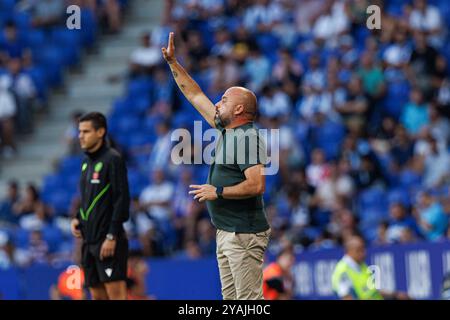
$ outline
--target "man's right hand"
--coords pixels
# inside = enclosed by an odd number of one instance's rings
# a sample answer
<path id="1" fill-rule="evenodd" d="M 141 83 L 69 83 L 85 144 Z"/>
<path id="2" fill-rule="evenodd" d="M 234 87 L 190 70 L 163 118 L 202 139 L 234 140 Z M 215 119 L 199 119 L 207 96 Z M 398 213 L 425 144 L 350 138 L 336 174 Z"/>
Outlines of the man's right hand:
<path id="1" fill-rule="evenodd" d="M 79 220 L 77 219 L 72 219 L 71 224 L 71 231 L 73 236 L 77 238 L 82 238 L 81 231 L 77 228 L 79 224 Z"/>
<path id="2" fill-rule="evenodd" d="M 174 37 L 174 33 L 172 32 L 170 32 L 168 41 L 168 45 L 167 48 L 162 47 L 162 53 L 165 60 L 170 64 L 176 61 L 175 54 Z"/>

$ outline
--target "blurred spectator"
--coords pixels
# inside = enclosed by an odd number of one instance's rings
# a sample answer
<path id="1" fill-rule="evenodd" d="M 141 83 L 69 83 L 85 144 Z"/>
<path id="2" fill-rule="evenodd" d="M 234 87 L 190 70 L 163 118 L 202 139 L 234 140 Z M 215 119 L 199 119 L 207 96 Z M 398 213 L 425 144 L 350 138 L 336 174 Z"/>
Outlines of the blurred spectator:
<path id="1" fill-rule="evenodd" d="M 30 75 L 24 72 L 20 58 L 13 58 L 8 61 L 8 73 L 4 74 L 0 76 L 0 82 L 4 83 L 8 89 L 12 92 L 17 103 L 17 120 L 18 128 L 21 133 L 31 133 L 33 121 L 32 121 L 34 110 L 33 102 L 36 95 L 36 87 Z"/>
<path id="2" fill-rule="evenodd" d="M 316 93 L 320 93 L 324 89 L 326 82 L 326 77 L 325 70 L 321 67 L 320 62 L 320 56 L 317 54 L 312 54 L 309 59 L 308 67 L 304 75 L 302 84 L 305 86 L 310 86 L 312 90 Z"/>
<path id="3" fill-rule="evenodd" d="M 171 219 L 172 214 L 170 206 L 173 197 L 174 189 L 173 183 L 166 179 L 164 171 L 160 169 L 153 170 L 152 183 L 145 188 L 142 192 L 139 198 L 139 201 L 142 207 L 148 212 L 151 217 L 155 219 L 159 222 L 166 222 Z"/>
<path id="4" fill-rule="evenodd" d="M 151 33 L 145 33 L 141 38 L 141 47 L 134 49 L 129 58 L 130 64 L 130 71 L 132 78 L 140 75 L 149 75 L 152 71 L 154 66 L 161 62 L 161 53 L 159 48 L 151 44 Z"/>
<path id="5" fill-rule="evenodd" d="M 107 32 L 112 34 L 116 34 L 121 30 L 123 17 L 121 16 L 123 15 L 121 5 L 119 0 L 101 0 L 100 5 L 97 10 L 100 18 Z"/>
<path id="6" fill-rule="evenodd" d="M 431 241 L 437 241 L 446 234 L 448 223 L 448 217 L 445 213 L 442 206 L 436 199 L 429 191 L 423 191 L 419 198 L 419 203 L 418 203 L 416 216 L 418 220 L 419 226 L 426 240 Z"/>
<path id="7" fill-rule="evenodd" d="M 413 142 L 409 136 L 406 130 L 402 125 L 398 125 L 395 130 L 395 134 L 391 143 L 391 154 L 393 162 L 393 170 L 398 170 L 408 164 L 412 157 L 413 156 L 414 146 Z"/>
<path id="8" fill-rule="evenodd" d="M 64 139 L 66 144 L 68 148 L 68 153 L 71 155 L 76 155 L 81 153 L 82 151 L 80 145 L 78 136 L 79 134 L 78 126 L 79 124 L 79 118 L 85 113 L 82 111 L 74 111 L 71 116 L 71 123 L 68 127 L 65 132 Z"/>
<path id="9" fill-rule="evenodd" d="M 170 117 L 172 110 L 171 111 L 173 100 L 173 84 L 172 80 L 168 76 L 166 72 L 161 68 L 157 67 L 154 71 L 153 75 L 154 79 L 153 87 L 151 93 L 151 97 L 154 103 L 152 107 L 149 111 L 151 116 L 161 116 L 166 119 L 166 118 Z"/>
<path id="10" fill-rule="evenodd" d="M 292 109 L 292 107 L 288 95 L 279 88 L 272 85 L 267 85 L 262 88 L 262 95 L 259 101 L 259 111 L 263 116 L 268 117 L 288 117 Z"/>
<path id="11" fill-rule="evenodd" d="M 50 258 L 49 253 L 49 247 L 47 243 L 43 238 L 41 231 L 33 230 L 30 234 L 28 250 L 29 256 L 29 263 L 34 264 L 32 263 L 44 264 L 48 263 Z"/>
<path id="12" fill-rule="evenodd" d="M 290 80 L 296 83 L 298 83 L 304 71 L 302 66 L 299 62 L 294 59 L 292 55 L 288 49 L 279 49 L 279 58 L 273 67 L 273 75 L 276 80 L 281 83 L 289 79 Z"/>
<path id="13" fill-rule="evenodd" d="M 28 184 L 25 191 L 25 197 L 19 201 L 14 204 L 13 208 L 13 212 L 19 219 L 21 226 L 23 223 L 31 229 L 35 228 L 35 226 L 39 228 L 42 227 L 47 213 L 44 203 L 40 199 L 39 192 L 37 188 L 32 184 Z M 28 217 L 27 219 L 23 220 L 22 219 Z"/>
<path id="14" fill-rule="evenodd" d="M 224 58 L 231 54 L 232 50 L 231 34 L 230 33 L 226 28 L 222 27 L 223 28 L 220 28 L 215 32 L 214 39 L 215 44 L 212 46 L 211 51 L 211 55 L 219 57 L 220 55 L 223 59 Z"/>
<path id="15" fill-rule="evenodd" d="M 171 137 L 170 124 L 167 122 L 160 122 L 157 126 L 156 130 L 157 138 L 153 146 L 152 150 L 150 154 L 149 162 L 149 166 L 150 170 L 163 169 L 167 164 L 170 160 L 170 156 L 172 144 Z"/>
<path id="16" fill-rule="evenodd" d="M 320 149 L 316 149 L 312 151 L 311 159 L 311 163 L 307 166 L 306 171 L 306 176 L 310 185 L 314 187 L 317 187 L 326 181 L 329 175 L 329 167 L 326 161 L 324 152 Z"/>
<path id="17" fill-rule="evenodd" d="M 295 18 L 296 28 L 301 35 L 306 35 L 311 33 L 315 20 L 322 14 L 323 8 L 328 4 L 324 1 L 310 0 L 302 0 L 297 3 L 295 11 Z"/>
<path id="18" fill-rule="evenodd" d="M 409 239 L 409 235 L 406 233 L 412 232 L 417 238 L 418 232 L 418 228 L 414 218 L 407 213 L 406 208 L 402 204 L 398 203 L 392 203 L 389 208 L 390 214 L 390 220 L 389 220 L 386 232 L 386 239 L 389 243 L 393 243 L 404 242 Z"/>
<path id="19" fill-rule="evenodd" d="M 269 60 L 262 54 L 259 48 L 255 47 L 250 49 L 250 56 L 246 61 L 244 67 L 245 72 L 248 79 L 248 85 L 249 89 L 257 93 L 259 93 L 262 88 L 266 82 L 269 78 L 271 73 L 270 64 Z"/>
<path id="20" fill-rule="evenodd" d="M 295 256 L 291 249 L 288 248 L 279 253 L 275 262 L 273 262 L 266 267 L 263 272 L 263 292 L 265 300 L 290 300 L 293 298 L 294 280 L 292 269 L 295 263 Z"/>
<path id="21" fill-rule="evenodd" d="M 212 64 L 210 77 L 211 83 L 209 89 L 210 93 L 214 96 L 220 96 L 230 87 L 234 86 L 239 83 L 240 76 L 238 67 L 235 62 L 226 55 L 218 55 L 214 60 Z"/>
<path id="22" fill-rule="evenodd" d="M 428 37 L 430 44 L 436 47 L 441 47 L 443 44 L 445 34 L 440 12 L 436 7 L 432 5 L 427 3 L 427 0 L 414 0 L 412 10 L 409 16 L 409 24 L 412 29 L 422 31 L 426 33 Z"/>
<path id="23" fill-rule="evenodd" d="M 382 221 L 378 224 L 377 231 L 377 235 L 375 241 L 374 239 L 374 244 L 378 246 L 379 245 L 387 245 L 389 242 L 387 236 L 387 231 L 389 227 L 389 222 L 387 221 Z"/>
<path id="24" fill-rule="evenodd" d="M 267 0 L 254 0 L 253 3 L 246 11 L 243 18 L 243 23 L 245 27 L 253 33 L 259 33 L 267 32 L 271 31 L 275 24 L 282 21 L 284 15 L 283 8 L 280 3 Z"/>
<path id="25" fill-rule="evenodd" d="M 381 102 L 385 95 L 386 91 L 386 85 L 384 77 L 383 70 L 379 66 L 375 64 L 374 58 L 374 53 L 367 51 L 362 54 L 360 67 L 358 71 L 358 76 L 361 78 L 364 90 L 369 100 L 369 120 L 371 125 L 373 125 L 373 121 L 379 121 L 379 117 L 381 117 L 378 110 L 381 108 Z"/>
<path id="26" fill-rule="evenodd" d="M 420 88 L 424 92 L 429 93 L 431 89 L 432 81 L 432 77 L 436 70 L 436 61 L 439 54 L 436 49 L 429 45 L 427 43 L 426 35 L 422 32 L 418 31 L 414 33 L 414 43 L 415 45 L 410 58 L 410 62 L 408 66 L 410 74 L 410 78 L 412 82 Z"/>
<path id="27" fill-rule="evenodd" d="M 8 184 L 7 193 L 6 198 L 1 200 L 0 205 L 0 224 L 13 224 L 17 223 L 17 219 L 13 211 L 13 207 L 16 205 L 19 200 L 19 187 L 17 181 L 10 181 Z"/>
<path id="28" fill-rule="evenodd" d="M 407 34 L 406 30 L 400 29 L 395 33 L 394 38 L 394 42 L 387 47 L 384 53 L 383 57 L 384 61 L 388 67 L 401 68 L 407 65 L 410 60 L 411 53 L 411 49 L 407 41 Z"/>
<path id="29" fill-rule="evenodd" d="M 139 199 L 133 198 L 131 202 L 130 211 L 130 219 L 125 223 L 125 227 L 127 234 L 129 238 L 136 238 L 139 240 L 142 251 L 145 256 L 149 256 L 158 255 L 157 240 L 158 242 L 156 226 L 154 218 L 151 218 L 145 210 L 143 210 L 139 202 Z"/>
<path id="30" fill-rule="evenodd" d="M 9 84 L 7 79 L 0 76 L 0 150 L 0 154 L 6 157 L 12 157 L 16 152 L 16 148 L 15 133 L 16 129 L 14 121 L 17 112 L 17 108 L 16 101 L 12 93 L 9 89 Z"/>
<path id="31" fill-rule="evenodd" d="M 449 178 L 450 156 L 449 152 L 445 146 L 439 146 L 435 138 L 429 137 L 430 148 L 430 152 L 424 156 L 424 186 L 429 188 L 436 187 L 443 185 Z"/>
<path id="32" fill-rule="evenodd" d="M 21 0 L 18 5 L 22 9 L 30 11 L 32 16 L 32 26 L 37 28 L 43 27 L 45 28 L 54 26 L 60 24 L 62 21 L 63 16 L 65 12 L 65 0 L 41 0 L 37 1 L 33 0 Z"/>
<path id="33" fill-rule="evenodd" d="M 359 132 L 361 131 L 368 119 L 368 116 L 370 112 L 369 107 L 369 100 L 367 96 L 363 91 L 362 82 L 360 78 L 356 76 L 353 76 L 348 85 L 348 93 L 347 98 L 345 103 L 337 107 L 337 111 L 341 114 L 346 125 L 353 128 Z"/>
<path id="34" fill-rule="evenodd" d="M 9 20 L 5 25 L 3 31 L 3 37 L 0 38 L 0 52 L 4 51 L 9 58 L 22 58 L 27 47 L 22 38 L 14 22 Z"/>
<path id="35" fill-rule="evenodd" d="M 313 29 L 313 33 L 314 37 L 321 40 L 326 41 L 326 43 L 333 47 L 337 45 L 337 41 L 338 37 L 348 31 L 350 26 L 350 22 L 346 12 L 344 9 L 345 5 L 344 1 L 338 0 L 325 0 L 326 3 L 320 15 L 314 23 Z"/>
<path id="36" fill-rule="evenodd" d="M 385 178 L 380 169 L 378 165 L 372 157 L 368 155 L 361 157 L 361 165 L 359 169 L 353 172 L 352 176 L 357 189 L 362 190 L 366 189 L 373 186 L 379 186 L 384 187 L 386 182 Z"/>
<path id="37" fill-rule="evenodd" d="M 328 174 L 323 183 L 319 184 L 316 191 L 316 195 L 319 207 L 323 209 L 332 210 L 339 201 L 348 201 L 352 197 L 354 190 L 354 185 L 351 177 L 345 173 L 341 173 L 336 163 L 331 163 L 328 167 Z"/>
<path id="38" fill-rule="evenodd" d="M 216 251 L 215 229 L 213 227 L 209 219 L 207 218 L 202 218 L 198 223 L 197 227 L 198 231 L 197 230 L 198 236 L 198 243 L 202 253 L 202 256 L 209 256 L 213 255 Z"/>
<path id="39" fill-rule="evenodd" d="M 410 135 L 414 136 L 418 134 L 421 129 L 429 123 L 429 119 L 428 106 L 424 103 L 423 94 L 419 88 L 415 88 L 411 90 L 409 102 L 404 106 L 403 111 L 401 117 L 401 122 L 404 126 Z"/>
<path id="40" fill-rule="evenodd" d="M 208 60 L 207 58 L 209 54 L 209 50 L 206 46 L 200 33 L 200 32 L 194 30 L 190 30 L 187 34 L 186 44 L 190 61 L 190 67 L 191 71 L 195 74 L 195 73 L 199 72 L 205 68 Z"/>
<path id="41" fill-rule="evenodd" d="M 129 253 L 128 264 L 128 277 L 127 281 L 128 295 L 127 300 L 145 300 L 154 299 L 155 297 L 147 295 L 148 289 L 146 283 L 147 274 L 149 273 L 150 269 L 147 263 L 144 259 L 142 253 L 138 251 L 132 251 Z"/>
<path id="42" fill-rule="evenodd" d="M 202 256 L 201 248 L 195 240 L 187 240 L 184 244 L 184 250 L 179 253 L 176 257 L 177 258 L 183 260 L 195 260 L 201 258 Z"/>

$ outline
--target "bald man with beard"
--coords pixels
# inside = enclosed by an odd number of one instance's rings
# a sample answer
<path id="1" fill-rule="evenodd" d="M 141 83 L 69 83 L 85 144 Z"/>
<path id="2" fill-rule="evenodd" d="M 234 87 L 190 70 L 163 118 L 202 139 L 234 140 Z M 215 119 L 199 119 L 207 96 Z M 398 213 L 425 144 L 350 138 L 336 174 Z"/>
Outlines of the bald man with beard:
<path id="1" fill-rule="evenodd" d="M 266 151 L 264 142 L 259 135 L 254 125 L 257 109 L 257 100 L 254 92 L 242 87 L 232 87 L 226 90 L 220 101 L 214 105 L 203 92 L 199 86 L 178 62 L 175 57 L 174 34 L 170 33 L 167 48 L 162 48 L 162 53 L 170 68 L 177 85 L 188 100 L 212 127 L 216 128 L 220 133 L 215 150 L 214 160 L 210 168 L 207 184 L 190 186 L 192 196 L 200 202 L 206 202 L 212 223 L 216 228 L 217 249 L 216 249 L 221 281 L 223 300 L 250 300 L 263 299 L 263 264 L 264 254 L 268 244 L 271 230 L 267 221 L 263 198 L 265 187 L 264 165 L 266 160 Z"/>

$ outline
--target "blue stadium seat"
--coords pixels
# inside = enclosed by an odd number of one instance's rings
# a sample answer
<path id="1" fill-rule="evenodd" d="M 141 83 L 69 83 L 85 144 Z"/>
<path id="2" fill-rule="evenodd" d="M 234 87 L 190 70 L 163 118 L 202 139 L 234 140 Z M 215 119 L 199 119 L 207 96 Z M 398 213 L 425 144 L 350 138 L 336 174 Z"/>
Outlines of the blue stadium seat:
<path id="1" fill-rule="evenodd" d="M 375 187 L 366 190 L 360 193 L 358 197 L 358 210 L 360 214 L 368 210 L 372 210 L 380 212 L 388 211 L 388 207 L 387 198 L 385 192 L 381 188 Z"/>
<path id="2" fill-rule="evenodd" d="M 64 27 L 52 29 L 51 36 L 51 41 L 57 46 L 62 49 L 62 57 L 64 66 L 74 66 L 78 64 L 80 60 L 81 54 L 80 47 L 81 49 L 81 34 L 76 30 L 70 30 Z"/>
<path id="3" fill-rule="evenodd" d="M 402 188 L 397 188 L 395 189 L 389 190 L 388 195 L 388 200 L 389 204 L 396 203 L 400 203 L 404 205 L 405 206 L 409 206 L 411 203 L 410 195 L 407 190 L 406 190 Z"/>
<path id="4" fill-rule="evenodd" d="M 97 24 L 94 12 L 88 9 L 84 8 L 81 11 L 81 37 L 82 45 L 87 48 L 92 47 L 94 44 L 96 39 L 97 33 Z"/>
<path id="5" fill-rule="evenodd" d="M 36 63 L 41 64 L 47 72 L 46 76 L 51 86 L 57 87 L 63 85 L 63 55 L 60 48 L 56 46 L 52 45 L 45 45 L 47 46 L 40 47 L 34 50 L 33 52 Z"/>
<path id="6" fill-rule="evenodd" d="M 0 0 L 0 10 L 4 12 L 12 12 L 14 8 L 16 0 Z"/>
<path id="7" fill-rule="evenodd" d="M 13 20 L 15 23 L 20 32 L 30 32 L 31 30 L 31 17 L 29 13 L 22 11 L 20 12 L 15 12 L 13 18 Z"/>
<path id="8" fill-rule="evenodd" d="M 30 46 L 33 51 L 38 51 L 39 49 L 40 48 L 44 46 L 46 42 L 45 34 L 42 30 L 36 29 L 29 29 L 25 34 L 25 43 L 29 46 Z"/>
<path id="9" fill-rule="evenodd" d="M 420 175 L 420 174 L 408 169 L 404 169 L 400 174 L 399 179 L 400 185 L 404 188 L 408 190 L 412 188 L 420 187 L 422 179 Z"/>
<path id="10" fill-rule="evenodd" d="M 72 199 L 72 193 L 69 191 L 65 189 L 57 189 L 52 192 L 48 197 L 48 205 L 50 205 L 54 210 L 56 215 L 66 215 L 68 214 Z"/>
<path id="11" fill-rule="evenodd" d="M 404 81 L 398 82 L 389 82 L 387 85 L 387 93 L 383 104 L 385 113 L 390 116 L 394 117 L 397 121 L 399 119 L 404 106 L 408 102 L 409 98 L 409 94 L 410 88 L 408 82 Z"/>
<path id="12" fill-rule="evenodd" d="M 82 160 L 81 156 L 67 156 L 65 157 L 64 157 L 60 164 L 59 168 L 60 172 L 61 175 L 66 176 L 75 173 L 80 173 L 82 164 Z"/>
<path id="13" fill-rule="evenodd" d="M 329 121 L 321 126 L 313 128 L 312 131 L 313 143 L 314 147 L 323 149 L 328 160 L 336 158 L 339 153 L 341 144 L 343 140 L 345 132 L 345 128 L 341 124 L 334 122 Z"/>
<path id="14" fill-rule="evenodd" d="M 41 101 L 46 102 L 48 97 L 48 86 L 47 82 L 46 73 L 44 69 L 42 67 L 38 66 L 32 66 L 32 67 L 25 70 L 26 73 L 31 77 L 36 88 L 38 97 Z"/>
<path id="15" fill-rule="evenodd" d="M 27 248 L 28 246 L 29 241 L 30 233 L 29 231 L 21 228 L 17 228 L 13 235 L 13 243 L 14 243 L 16 247 L 23 249 Z"/>
<path id="16" fill-rule="evenodd" d="M 134 79 L 128 82 L 127 89 L 127 96 L 130 97 L 139 97 L 144 96 L 148 97 L 150 94 L 152 86 L 152 84 L 150 80 L 146 78 L 141 78 L 137 79 Z"/>
<path id="17" fill-rule="evenodd" d="M 49 247 L 49 252 L 52 253 L 58 251 L 59 247 L 63 241 L 63 235 L 60 229 L 57 228 L 51 225 L 46 225 L 42 230 L 42 235 L 44 240 L 45 240 Z"/>

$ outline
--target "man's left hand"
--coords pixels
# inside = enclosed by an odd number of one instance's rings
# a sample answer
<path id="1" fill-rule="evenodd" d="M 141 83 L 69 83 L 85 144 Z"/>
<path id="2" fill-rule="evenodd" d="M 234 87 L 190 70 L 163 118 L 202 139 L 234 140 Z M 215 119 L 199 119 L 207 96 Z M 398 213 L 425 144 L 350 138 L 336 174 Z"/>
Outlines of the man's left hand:
<path id="1" fill-rule="evenodd" d="M 100 252 L 100 260 L 102 260 L 106 258 L 114 256 L 115 249 L 116 245 L 116 240 L 110 240 L 106 239 L 103 243 Z"/>
<path id="2" fill-rule="evenodd" d="M 190 185 L 190 188 L 195 189 L 190 191 L 189 190 L 189 194 L 195 194 L 194 199 L 198 199 L 199 202 L 203 202 L 207 200 L 216 200 L 218 197 L 216 191 L 216 187 L 213 186 L 208 184 L 204 184 L 202 185 Z"/>

